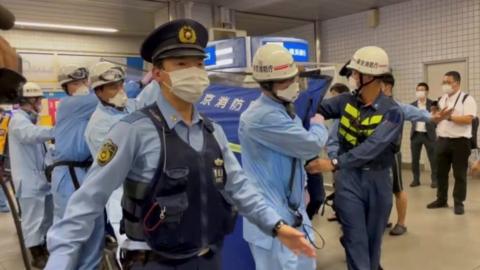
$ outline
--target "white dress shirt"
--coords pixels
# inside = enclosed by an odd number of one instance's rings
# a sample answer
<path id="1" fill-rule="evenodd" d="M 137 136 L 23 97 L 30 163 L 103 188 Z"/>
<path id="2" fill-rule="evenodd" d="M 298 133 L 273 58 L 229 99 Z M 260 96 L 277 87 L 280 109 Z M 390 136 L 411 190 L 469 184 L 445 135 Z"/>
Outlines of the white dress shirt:
<path id="1" fill-rule="evenodd" d="M 427 131 L 426 127 L 426 123 L 424 122 L 416 122 L 415 132 L 421 132 L 426 133 Z M 419 109 L 427 109 L 426 106 L 426 101 L 428 100 L 424 99 L 426 100 L 422 103 L 419 99 L 417 103 Z"/>
<path id="2" fill-rule="evenodd" d="M 448 94 L 442 96 L 439 102 L 439 107 L 441 110 L 445 108 L 455 108 L 451 116 L 466 116 L 470 115 L 474 117 L 477 115 L 477 106 L 474 99 L 470 94 L 463 103 L 464 95 L 468 95 L 460 90 L 452 96 L 449 97 Z M 466 125 L 458 124 L 452 121 L 444 120 L 437 124 L 437 134 L 439 137 L 454 138 L 459 138 L 463 137 L 467 138 L 471 138 L 472 127 L 470 124 Z"/>

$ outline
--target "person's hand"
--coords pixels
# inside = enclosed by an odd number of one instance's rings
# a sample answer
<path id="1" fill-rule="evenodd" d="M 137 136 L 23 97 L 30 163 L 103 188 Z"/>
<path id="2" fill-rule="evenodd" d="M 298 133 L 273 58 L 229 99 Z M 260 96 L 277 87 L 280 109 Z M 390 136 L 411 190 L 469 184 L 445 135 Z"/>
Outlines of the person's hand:
<path id="1" fill-rule="evenodd" d="M 16 50 L 10 46 L 10 45 L 4 38 L 0 36 L 0 68 L 7 68 L 14 71 L 18 71 L 18 58 L 16 52 Z"/>
<path id="2" fill-rule="evenodd" d="M 305 238 L 305 234 L 297 230 L 292 227 L 287 225 L 283 225 L 278 229 L 277 233 L 277 237 L 281 242 L 284 245 L 297 255 L 297 256 L 302 254 L 308 257 L 314 258 L 316 255 L 315 249 L 313 247 Z"/>
<path id="3" fill-rule="evenodd" d="M 324 124 L 325 120 L 324 117 L 320 114 L 316 113 L 310 120 L 310 123 L 313 124 Z"/>
<path id="4" fill-rule="evenodd" d="M 476 160 L 473 164 L 471 168 L 471 175 L 475 175 L 479 174 L 480 170 L 480 160 Z"/>
<path id="5" fill-rule="evenodd" d="M 434 113 L 432 113 L 432 121 L 434 121 L 436 123 L 441 122 L 439 121 L 445 120 L 449 118 L 453 112 L 453 108 L 445 108 L 440 111 L 438 111 Z"/>
<path id="6" fill-rule="evenodd" d="M 305 168 L 306 169 L 308 173 L 313 174 L 324 172 L 328 172 L 336 170 L 335 169 L 335 167 L 333 165 L 331 160 L 329 159 L 320 159 L 320 158 L 310 162 Z"/>
<path id="7" fill-rule="evenodd" d="M 152 72 L 153 71 L 149 71 L 149 72 L 145 74 L 145 75 L 141 80 L 142 85 L 145 86 L 149 84 L 152 80 L 153 79 Z"/>

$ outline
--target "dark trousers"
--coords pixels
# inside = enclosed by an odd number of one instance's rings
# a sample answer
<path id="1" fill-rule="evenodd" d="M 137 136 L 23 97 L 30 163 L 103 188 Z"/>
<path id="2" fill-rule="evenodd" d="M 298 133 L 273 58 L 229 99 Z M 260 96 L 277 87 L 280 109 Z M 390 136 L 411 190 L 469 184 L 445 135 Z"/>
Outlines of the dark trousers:
<path id="1" fill-rule="evenodd" d="M 346 252 L 348 270 L 378 270 L 380 264 L 381 244 L 392 206 L 392 181 L 390 177 L 390 168 L 379 170 L 347 169 L 342 169 L 338 171 L 338 178 L 336 182 L 335 204 L 337 216 L 341 217 L 340 220 L 342 227 L 343 234 L 341 242 Z"/>
<path id="2" fill-rule="evenodd" d="M 323 175 L 321 174 L 307 174 L 307 189 L 309 193 L 310 197 L 310 201 L 306 207 L 306 211 L 310 219 L 311 220 L 315 214 L 317 214 L 319 210 L 325 199 L 326 194 L 325 193 Z"/>
<path id="3" fill-rule="evenodd" d="M 401 152 L 397 152 L 396 154 L 395 152 L 395 161 L 392 166 L 393 187 L 393 193 L 395 194 L 400 192 L 403 191 L 403 181 L 401 168 L 402 164 L 402 157 Z"/>
<path id="4" fill-rule="evenodd" d="M 446 202 L 448 198 L 449 177 L 450 167 L 452 167 L 455 181 L 453 195 L 455 204 L 462 204 L 466 197 L 467 180 L 468 158 L 471 152 L 470 140 L 467 138 L 439 138 L 436 143 L 437 157 L 438 173 L 437 177 L 438 181 L 437 198 L 439 201 Z"/>
<path id="5" fill-rule="evenodd" d="M 419 132 L 414 132 L 414 133 L 411 139 L 412 166 L 413 182 L 418 183 L 420 182 L 420 158 L 421 154 L 422 146 L 425 146 L 427 154 L 431 169 L 431 182 L 436 184 L 437 180 L 437 164 L 435 154 L 435 141 L 429 139 L 427 133 Z"/>

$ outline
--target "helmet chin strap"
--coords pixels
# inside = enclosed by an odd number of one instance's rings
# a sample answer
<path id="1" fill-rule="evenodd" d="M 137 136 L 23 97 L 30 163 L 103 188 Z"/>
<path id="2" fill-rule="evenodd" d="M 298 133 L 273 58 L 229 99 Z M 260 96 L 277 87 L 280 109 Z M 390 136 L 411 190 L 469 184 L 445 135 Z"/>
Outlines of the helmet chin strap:
<path id="1" fill-rule="evenodd" d="M 125 107 L 121 107 L 115 106 L 115 105 L 108 102 L 104 101 L 101 99 L 99 99 L 101 103 L 105 106 L 113 107 L 114 108 L 120 111 L 124 111 Z"/>
<path id="2" fill-rule="evenodd" d="M 363 74 L 360 74 L 360 85 L 355 91 L 357 95 L 360 95 L 362 90 L 363 90 L 364 87 L 369 85 L 370 84 L 377 79 L 374 77 L 369 81 L 365 83 L 363 81 Z"/>

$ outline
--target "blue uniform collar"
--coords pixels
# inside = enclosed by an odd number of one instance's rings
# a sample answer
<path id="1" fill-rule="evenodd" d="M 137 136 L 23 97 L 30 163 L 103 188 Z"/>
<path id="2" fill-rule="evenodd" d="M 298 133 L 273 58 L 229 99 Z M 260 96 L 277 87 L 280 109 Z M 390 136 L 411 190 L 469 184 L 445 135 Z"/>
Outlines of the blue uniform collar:
<path id="1" fill-rule="evenodd" d="M 31 114 L 33 113 L 28 112 L 21 108 L 19 108 L 18 111 L 19 112 L 29 119 L 29 120 L 33 122 L 31 123 L 36 123 L 36 122 L 38 119 L 38 113 L 37 115 Z"/>
<path id="2" fill-rule="evenodd" d="M 165 98 L 161 89 L 160 90 L 160 95 L 158 96 L 157 105 L 158 106 L 166 121 L 169 128 L 173 129 L 177 123 L 181 122 L 186 125 L 182 117 L 178 112 Z M 195 125 L 199 123 L 202 118 L 195 106 L 193 106 L 193 112 L 192 125 Z"/>
<path id="3" fill-rule="evenodd" d="M 125 107 L 124 111 L 121 111 L 111 106 L 105 105 L 99 100 L 97 107 L 101 109 L 103 111 L 107 113 L 112 115 L 123 114 L 127 114 L 128 112 L 126 108 Z"/>
<path id="4" fill-rule="evenodd" d="M 266 104 L 273 106 L 282 110 L 285 110 L 285 106 L 282 104 L 276 101 L 271 97 L 268 96 L 263 93 L 262 93 L 259 99 L 260 102 Z"/>
<path id="5" fill-rule="evenodd" d="M 371 104 L 364 104 L 362 99 L 360 95 L 357 95 L 357 99 L 360 103 L 361 104 L 361 108 L 371 108 L 375 110 L 378 110 L 381 105 L 382 101 L 383 103 L 384 98 L 387 98 L 383 93 L 381 90 L 379 94 L 376 98 Z"/>

